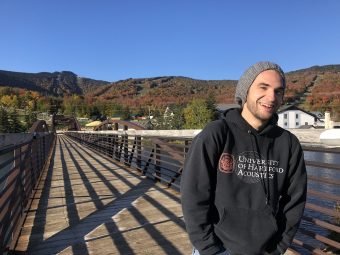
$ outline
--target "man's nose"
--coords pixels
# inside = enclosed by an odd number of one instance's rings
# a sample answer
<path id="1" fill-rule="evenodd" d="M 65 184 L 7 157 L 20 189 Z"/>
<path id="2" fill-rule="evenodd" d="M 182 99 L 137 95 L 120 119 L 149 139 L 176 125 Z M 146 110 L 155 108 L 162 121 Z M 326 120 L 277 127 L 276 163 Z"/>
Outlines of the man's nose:
<path id="1" fill-rule="evenodd" d="M 266 95 L 268 99 L 268 100 L 273 101 L 277 100 L 276 99 L 276 95 L 275 91 L 269 90 L 267 91 L 267 95 Z"/>

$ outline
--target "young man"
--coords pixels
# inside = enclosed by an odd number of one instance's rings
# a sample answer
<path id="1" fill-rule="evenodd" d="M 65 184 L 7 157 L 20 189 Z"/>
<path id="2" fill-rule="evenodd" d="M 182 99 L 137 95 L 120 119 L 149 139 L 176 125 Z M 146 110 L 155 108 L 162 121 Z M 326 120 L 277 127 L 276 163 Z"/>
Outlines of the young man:
<path id="1" fill-rule="evenodd" d="M 258 62 L 245 71 L 237 84 L 235 98 L 240 105 L 242 109 L 232 109 L 225 112 L 223 119 L 209 123 L 193 141 L 185 162 L 181 182 L 181 195 L 183 212 L 187 230 L 194 249 L 193 254 L 207 255 L 216 254 L 248 255 L 271 254 L 283 254 L 289 246 L 297 230 L 304 209 L 306 197 L 306 172 L 303 153 L 299 142 L 293 134 L 277 126 L 278 117 L 276 112 L 282 103 L 286 84 L 284 73 L 278 65 L 270 62 Z"/>

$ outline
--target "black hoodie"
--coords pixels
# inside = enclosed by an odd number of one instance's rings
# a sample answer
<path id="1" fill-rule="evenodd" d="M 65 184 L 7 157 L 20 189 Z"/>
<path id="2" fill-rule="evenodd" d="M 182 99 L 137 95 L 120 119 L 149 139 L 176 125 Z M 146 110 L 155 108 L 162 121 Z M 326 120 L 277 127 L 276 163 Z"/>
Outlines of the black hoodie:
<path id="1" fill-rule="evenodd" d="M 277 119 L 273 117 L 266 127 L 258 133 L 241 117 L 239 109 L 231 109 L 225 113 L 224 118 L 210 123 L 195 137 L 189 150 L 184 166 L 181 182 L 181 191 L 182 207 L 187 230 L 191 241 L 195 248 L 203 255 L 214 254 L 219 251 L 222 244 L 232 255 L 244 254 L 248 255 L 267 254 L 281 254 L 288 248 L 297 230 L 304 208 L 306 197 L 306 172 L 303 154 L 299 141 L 294 135 L 276 125 Z"/>

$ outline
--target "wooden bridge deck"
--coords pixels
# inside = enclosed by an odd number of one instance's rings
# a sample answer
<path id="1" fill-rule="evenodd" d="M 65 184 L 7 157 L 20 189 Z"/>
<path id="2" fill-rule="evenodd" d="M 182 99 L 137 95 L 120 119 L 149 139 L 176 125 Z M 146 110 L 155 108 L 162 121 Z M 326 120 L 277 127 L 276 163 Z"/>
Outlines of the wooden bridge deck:
<path id="1" fill-rule="evenodd" d="M 49 167 L 43 174 L 15 248 L 13 254 L 77 254 L 81 255 L 92 254 L 190 254 L 191 248 L 185 229 L 180 204 L 179 193 L 154 182 L 123 166 L 84 147 L 62 135 L 58 135 L 56 146 L 53 152 Z"/>

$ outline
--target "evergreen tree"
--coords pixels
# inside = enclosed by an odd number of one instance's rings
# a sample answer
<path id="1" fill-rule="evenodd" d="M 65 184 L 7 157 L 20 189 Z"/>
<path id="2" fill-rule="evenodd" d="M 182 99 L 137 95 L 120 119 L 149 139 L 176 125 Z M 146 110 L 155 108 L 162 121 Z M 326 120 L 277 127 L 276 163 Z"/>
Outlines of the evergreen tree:
<path id="1" fill-rule="evenodd" d="M 31 111 L 29 111 L 28 114 L 25 115 L 25 119 L 26 127 L 27 131 L 30 127 L 32 127 L 33 124 L 36 120 L 37 122 L 37 114 L 35 112 Z"/>
<path id="2" fill-rule="evenodd" d="M 208 97 L 206 101 L 207 107 L 208 110 L 211 111 L 212 115 L 212 120 L 214 120 L 218 119 L 219 114 L 218 113 L 217 109 L 216 108 L 216 101 L 215 96 L 213 92 L 210 92 L 208 95 Z"/>
<path id="3" fill-rule="evenodd" d="M 4 108 L 0 106 L 0 133 L 6 133 L 10 132 L 10 125 L 7 111 Z"/>
<path id="4" fill-rule="evenodd" d="M 9 132 L 14 133 L 19 133 L 23 131 L 23 127 L 21 123 L 18 118 L 18 115 L 16 110 L 11 110 L 9 113 Z"/>
<path id="5" fill-rule="evenodd" d="M 129 107 L 125 107 L 123 110 L 121 118 L 124 120 L 130 120 L 131 116 L 131 112 Z"/>
<path id="6" fill-rule="evenodd" d="M 101 115 L 100 111 L 97 106 L 92 106 L 90 110 L 90 114 L 89 114 L 91 119 L 93 120 L 97 120 Z"/>
<path id="7" fill-rule="evenodd" d="M 173 108 L 174 117 L 173 117 L 171 125 L 172 125 L 172 129 L 178 130 L 183 129 L 184 125 L 185 125 L 184 110 L 183 106 L 179 106 L 179 105 Z"/>

